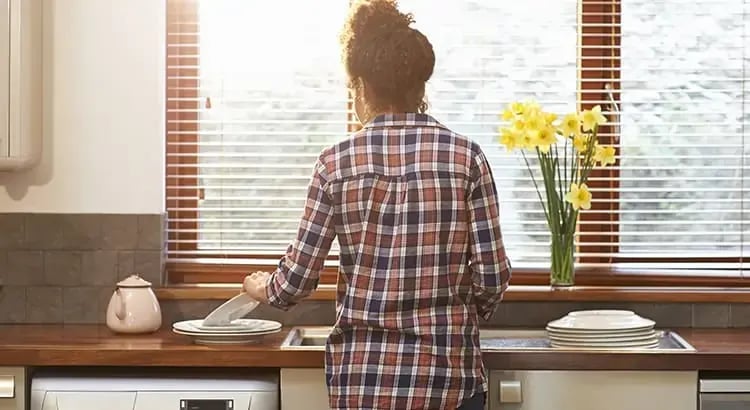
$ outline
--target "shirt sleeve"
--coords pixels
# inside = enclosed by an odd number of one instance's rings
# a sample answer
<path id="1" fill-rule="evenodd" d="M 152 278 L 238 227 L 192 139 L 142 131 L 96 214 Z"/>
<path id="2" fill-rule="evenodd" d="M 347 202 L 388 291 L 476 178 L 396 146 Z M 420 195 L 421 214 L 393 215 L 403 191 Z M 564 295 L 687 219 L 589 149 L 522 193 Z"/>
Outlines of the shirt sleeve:
<path id="1" fill-rule="evenodd" d="M 478 314 L 486 320 L 492 316 L 501 300 L 511 278 L 511 265 L 505 251 L 500 227 L 498 195 L 491 169 L 484 154 L 480 153 L 475 159 L 472 171 L 472 178 L 468 200 L 469 222 L 470 226 L 469 263 L 473 284 L 473 294 Z"/>
<path id="2" fill-rule="evenodd" d="M 317 288 L 320 272 L 323 268 L 335 235 L 335 230 L 333 224 L 334 209 L 330 197 L 326 191 L 327 171 L 320 158 L 316 163 L 311 181 L 308 188 L 304 212 L 298 228 L 298 232 L 296 238 L 280 261 L 277 269 L 270 275 L 267 290 L 269 304 L 278 308 L 286 310 L 311 293 Z"/>

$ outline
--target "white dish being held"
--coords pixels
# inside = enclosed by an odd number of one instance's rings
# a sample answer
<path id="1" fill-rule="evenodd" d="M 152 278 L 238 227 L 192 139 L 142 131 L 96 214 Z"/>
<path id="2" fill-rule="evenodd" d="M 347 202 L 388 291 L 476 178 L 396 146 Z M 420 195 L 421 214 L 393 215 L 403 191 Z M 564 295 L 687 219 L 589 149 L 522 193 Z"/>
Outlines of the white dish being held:
<path id="1" fill-rule="evenodd" d="M 243 292 L 227 301 L 207 315 L 203 320 L 201 326 L 204 327 L 224 327 L 231 326 L 232 321 L 244 317 L 257 307 L 260 303 Z"/>

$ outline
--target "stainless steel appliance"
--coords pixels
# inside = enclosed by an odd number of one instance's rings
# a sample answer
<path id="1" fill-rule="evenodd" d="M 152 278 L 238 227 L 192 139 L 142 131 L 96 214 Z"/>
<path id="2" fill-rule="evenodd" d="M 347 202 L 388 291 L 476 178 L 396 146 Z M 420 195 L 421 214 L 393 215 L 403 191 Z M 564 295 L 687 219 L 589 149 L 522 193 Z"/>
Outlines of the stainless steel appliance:
<path id="1" fill-rule="evenodd" d="M 738 376 L 720 376 L 712 376 L 702 377 L 699 384 L 699 410 L 750 410 L 750 375 Z"/>
<path id="2" fill-rule="evenodd" d="M 0 410 L 26 410 L 26 370 L 22 367 L 0 367 Z"/>

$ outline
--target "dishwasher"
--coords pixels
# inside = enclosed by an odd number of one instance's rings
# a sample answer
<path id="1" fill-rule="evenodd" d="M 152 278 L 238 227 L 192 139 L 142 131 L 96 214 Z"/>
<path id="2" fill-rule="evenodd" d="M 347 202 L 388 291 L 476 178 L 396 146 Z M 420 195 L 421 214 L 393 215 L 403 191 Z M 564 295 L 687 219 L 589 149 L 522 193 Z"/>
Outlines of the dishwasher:
<path id="1" fill-rule="evenodd" d="M 116 410 L 279 410 L 279 390 L 278 375 L 272 374 L 255 375 L 209 374 L 202 370 L 188 371 L 160 372 L 140 369 L 140 373 L 114 373 L 100 372 L 72 373 L 67 371 L 35 373 L 31 378 L 29 410 Z"/>
<path id="2" fill-rule="evenodd" d="M 738 374 L 740 373 L 728 374 L 715 373 L 713 374 L 702 374 L 700 379 L 699 388 L 699 410 L 750 410 L 750 374 Z"/>

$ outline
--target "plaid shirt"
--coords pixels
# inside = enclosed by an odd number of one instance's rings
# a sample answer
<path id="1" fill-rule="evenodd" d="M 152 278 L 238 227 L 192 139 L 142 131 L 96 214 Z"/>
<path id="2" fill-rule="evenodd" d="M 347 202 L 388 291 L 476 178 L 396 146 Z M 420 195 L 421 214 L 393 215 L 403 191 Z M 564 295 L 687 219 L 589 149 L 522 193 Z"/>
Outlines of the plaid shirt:
<path id="1" fill-rule="evenodd" d="M 486 374 L 480 357 L 478 315 L 488 319 L 497 307 L 510 278 L 510 267 L 501 238 L 497 192 L 489 163 L 477 144 L 449 130 L 427 114 L 392 114 L 379 116 L 350 138 L 324 151 L 316 163 L 297 237 L 269 280 L 268 293 L 270 304 L 285 310 L 313 291 L 335 236 L 340 246 L 336 322 L 326 348 L 326 371 L 332 409 L 454 409 L 471 396 L 487 391 Z"/>

